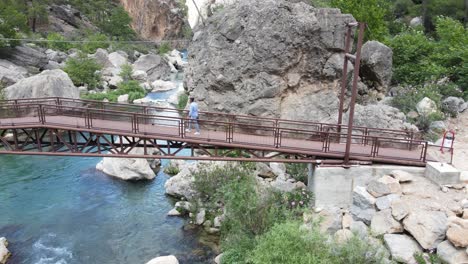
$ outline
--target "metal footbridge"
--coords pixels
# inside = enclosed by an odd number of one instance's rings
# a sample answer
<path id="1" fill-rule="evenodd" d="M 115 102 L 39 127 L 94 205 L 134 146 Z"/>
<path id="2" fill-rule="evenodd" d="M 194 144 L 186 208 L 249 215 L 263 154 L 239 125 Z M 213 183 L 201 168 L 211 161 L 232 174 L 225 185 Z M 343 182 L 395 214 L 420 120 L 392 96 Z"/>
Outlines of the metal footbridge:
<path id="1" fill-rule="evenodd" d="M 189 122 L 186 111 L 166 108 L 54 97 L 0 101 L 0 154 L 71 156 L 155 158 L 240 161 L 319 162 L 325 164 L 379 163 L 424 166 L 428 160 L 428 142 L 419 138 L 419 134 L 412 131 L 406 131 L 361 127 L 349 127 L 345 125 L 331 124 L 208 112 L 200 112 L 199 123 L 201 127 L 201 135 L 186 131 Z M 349 151 L 347 151 L 348 135 L 350 133 Z"/>

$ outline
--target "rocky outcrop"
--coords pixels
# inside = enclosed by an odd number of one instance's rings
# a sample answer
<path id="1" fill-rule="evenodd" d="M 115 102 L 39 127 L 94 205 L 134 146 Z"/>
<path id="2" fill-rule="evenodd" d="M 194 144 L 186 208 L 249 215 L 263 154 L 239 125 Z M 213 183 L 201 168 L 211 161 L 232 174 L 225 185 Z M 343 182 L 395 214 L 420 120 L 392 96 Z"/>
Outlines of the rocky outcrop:
<path id="1" fill-rule="evenodd" d="M 389 129 L 396 129 L 401 130 L 418 131 L 417 127 L 407 122 L 406 121 L 406 116 L 396 108 L 387 105 L 382 103 L 366 105 L 365 106 L 357 104 L 355 108 L 354 123 L 355 126 L 359 126 L 376 128 Z M 346 114 L 344 119 L 348 122 L 348 117 Z"/>
<path id="2" fill-rule="evenodd" d="M 48 63 L 48 59 L 45 53 L 39 48 L 35 48 L 25 45 L 21 45 L 9 50 L 4 52 L 5 54 L 1 56 L 16 65 L 17 65 L 29 68 L 29 70 L 34 71 L 38 71 L 44 69 Z"/>
<path id="3" fill-rule="evenodd" d="M 362 80 L 367 86 L 376 90 L 385 95 L 390 84 L 392 76 L 392 62 L 393 54 L 392 49 L 377 41 L 370 41 L 365 43 L 362 47 L 362 54 L 360 74 Z"/>
<path id="4" fill-rule="evenodd" d="M 72 37 L 77 35 L 77 28 L 85 30 L 97 31 L 97 29 L 86 17 L 82 16 L 81 12 L 70 5 L 58 5 L 54 4 L 49 6 L 48 24 L 38 26 L 38 31 L 43 32 L 57 32 L 67 37 Z"/>
<path id="5" fill-rule="evenodd" d="M 20 80 L 26 78 L 28 75 L 28 71 L 23 67 L 16 65 L 13 63 L 6 60 L 0 60 L 0 81 L 5 87 L 8 86 L 12 85 L 16 83 Z"/>
<path id="6" fill-rule="evenodd" d="M 0 264 L 4 264 L 6 263 L 8 259 L 11 254 L 7 248 L 8 244 L 8 242 L 5 237 L 1 237 L 0 240 Z"/>
<path id="7" fill-rule="evenodd" d="M 189 49 L 190 58 L 186 73 L 186 82 L 191 93 L 198 101 L 201 109 L 256 115 L 319 121 L 334 121 L 338 107 L 337 89 L 339 77 L 330 78 L 328 61 L 333 55 L 342 53 L 344 48 L 345 23 L 355 21 L 351 15 L 341 14 L 338 9 L 317 9 L 304 3 L 294 3 L 282 0 L 250 1 L 242 0 L 216 13 L 207 20 L 207 27 L 196 28 L 193 41 Z M 323 76 L 325 65 L 328 77 Z"/>
<path id="8" fill-rule="evenodd" d="M 64 71 L 58 69 L 56 70 L 47 70 L 37 75 L 21 80 L 15 84 L 6 88 L 5 91 L 5 95 L 7 99 L 35 98 L 46 97 L 58 97 L 79 98 L 79 91 L 73 84 L 70 78 Z"/>
<path id="9" fill-rule="evenodd" d="M 144 55 L 139 58 L 133 65 L 134 71 L 141 71 L 146 72 L 149 82 L 153 82 L 160 79 L 164 80 L 168 80 L 171 72 L 171 68 L 169 67 L 168 63 L 165 59 L 158 55 L 154 54 L 147 54 L 149 55 Z"/>
<path id="10" fill-rule="evenodd" d="M 138 180 L 150 180 L 155 179 L 156 175 L 147 159 L 141 158 L 110 158 L 106 157 L 96 165 L 96 169 L 101 171 L 108 175 L 125 180 L 133 181 Z M 138 148 L 131 151 L 130 154 L 142 154 L 144 149 Z M 153 153 L 157 153 L 154 150 Z"/>
<path id="11" fill-rule="evenodd" d="M 143 39 L 158 41 L 170 39 L 180 39 L 184 38 L 184 28 L 188 27 L 187 23 L 184 17 L 184 13 L 180 7 L 179 1 L 173 0 L 160 0 L 156 1 L 150 0 L 119 0 L 122 5 L 132 18 L 132 27 Z"/>
<path id="12" fill-rule="evenodd" d="M 172 255 L 168 255 L 170 256 L 161 256 L 153 259 L 146 263 L 147 264 L 179 264 L 179 263 L 176 257 Z"/>
<path id="13" fill-rule="evenodd" d="M 468 103 L 465 102 L 462 98 L 454 97 L 448 97 L 442 101 L 442 105 L 441 106 L 443 111 L 453 116 L 457 116 L 460 113 L 464 112 L 468 107 Z"/>

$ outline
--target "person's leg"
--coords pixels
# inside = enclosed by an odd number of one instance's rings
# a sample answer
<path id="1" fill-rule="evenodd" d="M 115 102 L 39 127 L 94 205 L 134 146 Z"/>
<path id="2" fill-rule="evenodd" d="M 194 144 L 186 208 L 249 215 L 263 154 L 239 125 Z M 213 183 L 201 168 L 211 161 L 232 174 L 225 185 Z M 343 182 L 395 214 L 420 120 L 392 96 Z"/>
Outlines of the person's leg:
<path id="1" fill-rule="evenodd" d="M 192 119 L 193 118 L 189 117 L 188 124 L 188 129 L 185 130 L 188 132 L 192 131 L 191 130 L 191 127 Z"/>
<path id="2" fill-rule="evenodd" d="M 195 118 L 194 121 L 195 125 L 194 125 L 196 130 L 196 134 L 197 132 L 199 135 L 200 131 L 199 125 L 198 121 L 198 118 Z"/>

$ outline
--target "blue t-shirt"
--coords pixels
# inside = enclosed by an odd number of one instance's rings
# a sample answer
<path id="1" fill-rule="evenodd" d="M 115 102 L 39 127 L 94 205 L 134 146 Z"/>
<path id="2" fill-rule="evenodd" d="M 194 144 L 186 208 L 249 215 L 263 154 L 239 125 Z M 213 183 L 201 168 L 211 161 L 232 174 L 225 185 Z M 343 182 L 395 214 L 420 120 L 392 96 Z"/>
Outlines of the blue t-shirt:
<path id="1" fill-rule="evenodd" d="M 192 102 L 190 105 L 189 112 L 189 116 L 193 118 L 197 118 L 198 116 L 198 106 L 196 102 Z"/>

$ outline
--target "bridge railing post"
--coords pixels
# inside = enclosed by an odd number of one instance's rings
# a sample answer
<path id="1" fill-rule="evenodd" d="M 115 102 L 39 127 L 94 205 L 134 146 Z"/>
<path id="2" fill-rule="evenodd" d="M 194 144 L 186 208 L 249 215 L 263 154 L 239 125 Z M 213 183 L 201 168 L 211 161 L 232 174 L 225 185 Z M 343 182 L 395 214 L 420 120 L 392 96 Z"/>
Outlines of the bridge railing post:
<path id="1" fill-rule="evenodd" d="M 40 104 L 38 108 L 38 111 L 39 121 L 41 124 L 45 124 L 45 118 L 44 114 L 45 116 L 44 110 L 42 105 Z"/>

